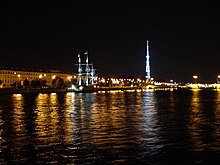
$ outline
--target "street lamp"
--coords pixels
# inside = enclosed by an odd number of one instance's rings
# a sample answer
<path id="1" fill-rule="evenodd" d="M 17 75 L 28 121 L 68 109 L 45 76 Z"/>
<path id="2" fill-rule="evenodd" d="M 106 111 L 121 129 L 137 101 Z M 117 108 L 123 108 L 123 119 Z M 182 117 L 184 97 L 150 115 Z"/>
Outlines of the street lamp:
<path id="1" fill-rule="evenodd" d="M 18 85 L 18 82 L 20 82 L 19 80 L 20 78 L 20 74 L 17 75 L 18 80 L 16 82 L 16 89 Z"/>
<path id="2" fill-rule="evenodd" d="M 68 76 L 67 79 L 70 81 L 72 78 L 72 76 Z"/>
<path id="3" fill-rule="evenodd" d="M 150 84 L 153 84 L 154 82 L 154 78 L 151 77 L 150 80 Z"/>
<path id="4" fill-rule="evenodd" d="M 194 79 L 194 83 L 197 84 L 197 82 L 198 76 L 194 75 L 193 77 Z"/>
<path id="5" fill-rule="evenodd" d="M 220 75 L 218 75 L 217 83 L 219 84 L 220 82 Z"/>

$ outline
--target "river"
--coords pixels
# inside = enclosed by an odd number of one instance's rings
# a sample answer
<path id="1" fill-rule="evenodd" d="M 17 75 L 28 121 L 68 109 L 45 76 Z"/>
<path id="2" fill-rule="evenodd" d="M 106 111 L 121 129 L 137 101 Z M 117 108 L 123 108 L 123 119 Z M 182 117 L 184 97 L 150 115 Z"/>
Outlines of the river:
<path id="1" fill-rule="evenodd" d="M 30 94 L 0 94 L 0 160 L 1 164 L 74 164 L 78 165 L 91 164 L 197 164 L 217 164 L 220 160 L 220 91 L 216 90 L 148 90 L 144 91 L 118 91 L 87 93 L 56 93 L 44 94 L 40 93 Z"/>

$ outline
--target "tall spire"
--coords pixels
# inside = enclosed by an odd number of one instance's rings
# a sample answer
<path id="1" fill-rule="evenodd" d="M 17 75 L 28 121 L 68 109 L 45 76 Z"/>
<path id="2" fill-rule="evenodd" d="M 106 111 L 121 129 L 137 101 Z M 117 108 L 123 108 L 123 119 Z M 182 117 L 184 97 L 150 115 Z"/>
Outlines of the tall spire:
<path id="1" fill-rule="evenodd" d="M 148 41 L 147 39 L 147 43 L 146 56 L 146 76 L 145 77 L 149 79 L 151 77 L 150 74 L 150 62 L 149 58 L 150 60 L 149 49 Z"/>

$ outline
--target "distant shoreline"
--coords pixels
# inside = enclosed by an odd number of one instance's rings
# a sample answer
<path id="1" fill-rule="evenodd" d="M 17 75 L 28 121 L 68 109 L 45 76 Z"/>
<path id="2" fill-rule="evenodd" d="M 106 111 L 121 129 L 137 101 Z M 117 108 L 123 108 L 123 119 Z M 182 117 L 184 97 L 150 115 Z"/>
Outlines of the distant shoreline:
<path id="1" fill-rule="evenodd" d="M 52 93 L 63 92 L 67 92 L 66 89 L 52 88 L 44 88 L 46 89 L 40 88 L 16 88 L 18 89 L 14 88 L 4 88 L 0 89 L 0 94 L 16 94 L 31 93 Z"/>
<path id="2" fill-rule="evenodd" d="M 121 91 L 128 90 L 140 90 L 143 88 L 139 87 L 98 87 L 100 88 L 95 88 L 94 91 L 79 91 L 79 92 L 68 90 L 64 88 L 61 89 L 57 88 L 16 88 L 1 88 L 0 90 L 0 94 L 18 94 L 35 93 L 51 93 L 68 92 L 84 93 L 88 93 L 102 91 L 108 91 L 123 90 Z"/>
<path id="3" fill-rule="evenodd" d="M 79 92 L 68 90 L 64 88 L 16 88 L 0 88 L 0 94 L 19 94 L 36 93 L 65 93 L 69 92 L 82 93 L 87 93 L 103 91 L 103 92 L 108 91 L 114 91 L 119 90 L 123 91 L 130 90 L 162 90 L 167 89 L 184 90 L 193 90 L 193 88 L 168 88 L 164 87 L 151 89 L 151 88 L 148 89 L 144 87 L 98 87 L 100 88 L 95 88 L 94 91 L 85 91 Z M 201 89 L 197 88 L 200 90 L 216 90 L 218 89 L 208 88 L 206 89 L 205 87 L 204 89 L 200 88 Z"/>

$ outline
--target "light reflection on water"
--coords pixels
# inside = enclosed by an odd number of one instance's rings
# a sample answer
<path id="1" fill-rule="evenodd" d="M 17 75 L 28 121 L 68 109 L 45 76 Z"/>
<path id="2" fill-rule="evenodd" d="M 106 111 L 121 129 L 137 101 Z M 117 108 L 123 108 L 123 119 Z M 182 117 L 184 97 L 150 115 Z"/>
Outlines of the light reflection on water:
<path id="1" fill-rule="evenodd" d="M 198 163 L 203 164 L 217 161 L 220 154 L 220 91 L 188 90 L 190 91 L 130 91 L 126 92 L 120 91 L 93 93 L 62 93 L 40 94 L 26 94 L 0 95 L 0 161 L 4 164 L 28 164 L 32 163 L 39 164 L 145 164 L 194 164 Z"/>

